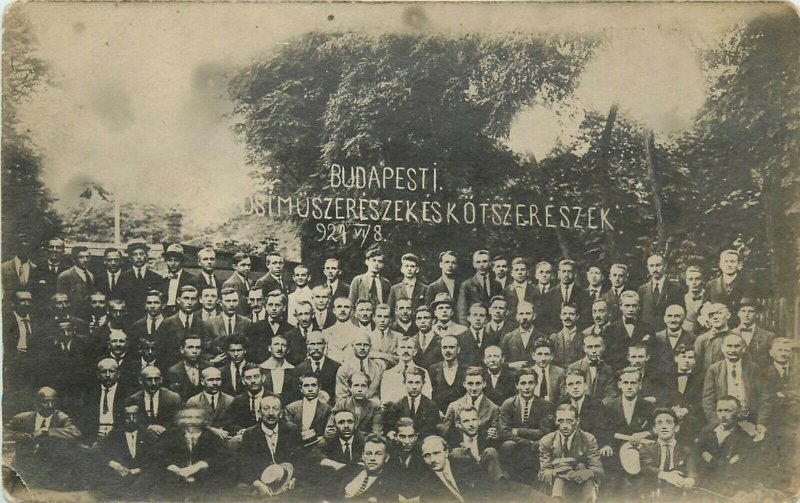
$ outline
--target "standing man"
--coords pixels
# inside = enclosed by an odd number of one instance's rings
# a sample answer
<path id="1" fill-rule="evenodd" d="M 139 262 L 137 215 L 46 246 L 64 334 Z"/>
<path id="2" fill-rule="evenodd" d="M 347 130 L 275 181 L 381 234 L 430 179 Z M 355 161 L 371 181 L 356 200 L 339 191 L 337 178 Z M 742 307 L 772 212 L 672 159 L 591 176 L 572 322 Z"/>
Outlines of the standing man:
<path id="1" fill-rule="evenodd" d="M 516 326 L 513 319 L 508 319 L 507 300 L 501 295 L 496 295 L 490 299 L 488 306 L 489 319 L 486 326 L 486 332 L 489 337 L 496 337 L 501 341 L 506 334 L 514 330 Z"/>
<path id="2" fill-rule="evenodd" d="M 400 299 L 395 303 L 394 314 L 394 321 L 391 326 L 391 330 L 399 333 L 405 337 L 413 337 L 418 333 L 419 329 L 414 323 L 413 317 L 414 313 L 411 299 Z"/>
<path id="3" fill-rule="evenodd" d="M 233 287 L 227 286 L 222 289 L 221 296 L 222 312 L 208 322 L 207 327 L 210 338 L 209 345 L 210 343 L 209 351 L 212 356 L 216 356 L 222 353 L 222 345 L 225 339 L 237 335 L 242 335 L 247 332 L 251 324 L 250 319 L 237 313 L 237 309 L 240 303 L 238 293 Z"/>
<path id="4" fill-rule="evenodd" d="M 454 251 L 447 250 L 439 253 L 439 267 L 441 271 L 441 277 L 428 286 L 425 297 L 425 303 L 429 305 L 441 294 L 445 293 L 449 295 L 451 299 L 454 299 L 454 303 L 458 301 L 459 291 L 459 286 L 455 280 L 455 273 L 457 266 L 457 257 Z"/>
<path id="5" fill-rule="evenodd" d="M 288 308 L 287 312 L 289 324 L 297 325 L 297 320 L 294 315 L 295 310 L 299 303 L 303 302 L 307 302 L 311 303 L 312 299 L 312 291 L 309 285 L 309 279 L 310 279 L 308 267 L 303 264 L 299 264 L 295 266 L 293 273 L 293 283 L 290 288 L 290 292 L 288 295 Z"/>
<path id="6" fill-rule="evenodd" d="M 165 292 L 164 278 L 159 274 L 151 270 L 148 265 L 148 257 L 149 247 L 143 240 L 135 239 L 128 242 L 126 251 L 131 263 L 131 268 L 121 273 L 119 288 L 122 296 L 130 310 L 131 318 L 137 320 L 145 315 L 145 299 L 149 291 L 154 290 Z"/>
<path id="7" fill-rule="evenodd" d="M 257 280 L 255 286 L 262 288 L 266 294 L 274 290 L 278 290 L 288 296 L 289 289 L 283 277 L 284 271 L 284 259 L 280 253 L 276 251 L 267 252 L 265 259 L 267 269 L 267 273 Z"/>
<path id="8" fill-rule="evenodd" d="M 752 297 L 751 287 L 741 272 L 743 265 L 739 254 L 736 250 L 728 249 L 721 252 L 719 262 L 719 267 L 721 271 L 720 276 L 710 281 L 706 284 L 704 301 L 715 303 L 721 303 L 729 307 L 732 313 L 738 312 L 740 300 L 745 296 Z"/>
<path id="9" fill-rule="evenodd" d="M 679 346 L 693 347 L 695 338 L 693 334 L 684 329 L 684 308 L 676 303 L 667 307 L 665 311 L 664 318 L 665 329 L 656 333 L 653 343 L 652 355 L 655 362 L 664 370 L 670 370 L 674 369 L 675 350 Z"/>
<path id="10" fill-rule="evenodd" d="M 579 320 L 589 320 L 589 314 L 591 301 L 585 291 L 575 284 L 577 269 L 576 263 L 572 260 L 565 259 L 560 261 L 558 265 L 558 276 L 559 284 L 548 294 L 549 296 L 545 302 L 546 309 L 541 313 L 543 318 L 540 322 L 545 326 L 549 325 L 551 330 L 555 330 L 558 326 L 558 320 L 561 306 L 568 303 L 575 305 L 579 316 Z M 588 321 L 582 327 L 589 326 Z"/>
<path id="11" fill-rule="evenodd" d="M 490 278 L 490 254 L 488 250 L 478 250 L 473 253 L 473 266 L 476 272 L 474 276 L 461 283 L 457 299 L 456 319 L 462 324 L 466 323 L 469 315 L 469 311 L 473 305 L 477 303 L 487 305 L 490 299 L 494 296 L 502 293 L 500 285 Z"/>
<path id="12" fill-rule="evenodd" d="M 145 316 L 133 323 L 132 328 L 133 335 L 137 342 L 144 338 L 148 338 L 156 340 L 161 346 L 162 333 L 160 330 L 165 319 L 163 315 L 163 297 L 160 291 L 156 290 L 152 290 L 147 293 L 145 303 Z"/>
<path id="13" fill-rule="evenodd" d="M 265 309 L 267 315 L 266 319 L 252 324 L 249 328 L 246 334 L 248 341 L 248 352 L 252 361 L 259 363 L 267 359 L 269 355 L 269 346 L 272 338 L 278 335 L 283 335 L 294 328 L 286 321 L 284 314 L 286 303 L 286 296 L 278 290 L 274 290 L 266 293 Z"/>
<path id="14" fill-rule="evenodd" d="M 202 248 L 197 253 L 197 260 L 200 267 L 200 272 L 197 276 L 195 285 L 201 293 L 205 287 L 211 287 L 216 289 L 219 296 L 222 283 L 217 277 L 215 273 L 216 259 L 216 254 L 214 250 L 210 248 Z"/>
<path id="15" fill-rule="evenodd" d="M 345 355 L 345 349 L 350 343 L 351 336 L 356 327 L 351 318 L 352 310 L 352 304 L 349 298 L 345 297 L 338 297 L 333 300 L 333 314 L 335 318 L 335 323 L 322 332 L 327 342 L 328 356 L 337 362 L 341 363 Z"/>
<path id="16" fill-rule="evenodd" d="M 683 299 L 686 312 L 686 317 L 684 321 L 684 329 L 689 332 L 696 334 L 701 333 L 701 327 L 698 318 L 705 295 L 703 275 L 702 270 L 697 265 L 691 265 L 686 268 L 684 277 L 687 288 L 687 292 L 684 295 Z"/>
<path id="17" fill-rule="evenodd" d="M 512 282 L 506 286 L 503 294 L 506 300 L 506 305 L 509 319 L 515 317 L 520 303 L 527 302 L 533 304 L 537 296 L 536 291 L 536 287 L 528 279 L 528 266 L 526 260 L 521 257 L 515 257 L 511 263 L 511 274 Z"/>
<path id="18" fill-rule="evenodd" d="M 553 286 L 553 268 L 552 264 L 546 261 L 541 261 L 536 264 L 535 268 L 536 290 L 536 297 L 540 297 L 549 293 Z"/>
<path id="19" fill-rule="evenodd" d="M 415 310 L 415 324 L 419 331 L 415 336 L 419 349 L 414 360 L 416 364 L 424 368 L 428 368 L 442 359 L 440 344 L 441 336 L 433 331 L 433 316 L 429 307 L 422 305 Z"/>
<path id="20" fill-rule="evenodd" d="M 603 298 L 608 302 L 610 321 L 617 321 L 622 315 L 620 308 L 620 302 L 621 294 L 628 289 L 627 282 L 629 275 L 627 264 L 618 263 L 610 265 L 609 274 L 610 288 L 603 294 Z"/>
<path id="21" fill-rule="evenodd" d="M 162 334 L 160 352 L 160 358 L 165 365 L 171 365 L 179 359 L 179 353 L 178 349 L 187 335 L 194 335 L 202 340 L 204 353 L 210 349 L 210 339 L 207 325 L 200 318 L 200 314 L 196 310 L 198 303 L 198 293 L 196 287 L 189 285 L 184 285 L 179 292 L 178 304 L 179 312 L 165 319 L 161 326 Z"/>
<path id="22" fill-rule="evenodd" d="M 248 292 L 247 301 L 250 313 L 249 318 L 253 324 L 268 318 L 264 305 L 264 292 L 259 288 L 252 286 Z"/>
<path id="23" fill-rule="evenodd" d="M 311 300 L 314 310 L 313 309 L 312 325 L 314 331 L 322 331 L 333 325 L 336 321 L 331 309 L 330 302 L 330 291 L 323 285 L 319 285 L 312 288 Z"/>
<path id="24" fill-rule="evenodd" d="M 328 288 L 331 300 L 341 297 L 349 297 L 350 285 L 341 280 L 341 271 L 339 259 L 334 258 L 329 258 L 325 260 L 323 268 L 323 274 L 325 278 L 324 286 Z"/>
<path id="25" fill-rule="evenodd" d="M 72 309 L 72 314 L 76 316 L 85 318 L 89 311 L 89 296 L 94 290 L 94 275 L 88 269 L 88 264 L 90 256 L 87 246 L 74 246 L 71 251 L 71 256 L 74 266 L 58 275 L 56 287 L 57 292 L 66 294 L 70 298 Z"/>
<path id="26" fill-rule="evenodd" d="M 349 297 L 354 306 L 359 299 L 366 299 L 372 301 L 373 305 L 388 302 L 391 288 L 390 282 L 380 274 L 384 267 L 384 252 L 380 245 L 376 243 L 369 247 L 366 251 L 365 257 L 366 272 L 353 278 L 350 287 Z"/>
<path id="27" fill-rule="evenodd" d="M 664 326 L 664 313 L 667 307 L 674 304 L 682 305 L 683 294 L 678 285 L 668 281 L 665 275 L 665 268 L 663 256 L 658 255 L 651 255 L 647 260 L 647 268 L 651 279 L 637 290 L 640 298 L 641 316 L 642 321 L 650 326 L 655 330 L 662 330 Z"/>
<path id="28" fill-rule="evenodd" d="M 603 361 L 603 355 L 605 351 L 605 345 L 602 337 L 598 335 L 588 335 L 583 338 L 583 351 L 586 356 L 568 366 L 567 370 L 580 370 L 586 377 L 586 395 L 602 400 L 616 395 L 616 382 L 614 372 L 610 366 Z"/>
<path id="29" fill-rule="evenodd" d="M 497 333 L 489 333 L 486 329 L 486 324 L 488 316 L 488 311 L 484 304 L 476 303 L 470 307 L 466 320 L 469 326 L 466 330 L 457 336 L 459 340 L 459 344 L 461 348 L 461 358 L 464 363 L 468 365 L 478 365 L 482 360 L 483 352 L 486 347 L 500 344 L 500 338 Z"/>
<path id="30" fill-rule="evenodd" d="M 247 304 L 248 294 L 251 288 L 249 277 L 252 263 L 250 257 L 245 252 L 237 252 L 232 258 L 234 273 L 223 283 L 222 288 L 231 287 L 235 289 L 239 295 L 238 313 L 244 315 L 249 313 L 249 309 Z M 255 287 L 263 289 L 265 296 L 271 291 L 261 287 L 257 282 Z"/>
<path id="31" fill-rule="evenodd" d="M 332 359 L 325 356 L 327 344 L 324 334 L 319 332 L 312 332 L 308 334 L 307 343 L 307 358 L 298 364 L 295 369 L 296 376 L 307 375 L 305 374 L 316 376 L 319 389 L 323 391 L 327 396 L 326 401 L 330 404 L 334 403 L 336 387 L 336 377 L 340 364 Z"/>
<path id="32" fill-rule="evenodd" d="M 46 261 L 33 268 L 31 272 L 33 279 L 30 287 L 35 297 L 39 299 L 49 299 L 56 291 L 56 283 L 59 274 L 69 269 L 72 265 L 69 259 L 65 257 L 65 241 L 57 236 L 48 240 L 45 247 Z M 3 277 L 3 281 L 4 285 L 9 285 L 6 281 L 7 277 Z M 38 310 L 36 314 L 45 314 Z"/>
<path id="33" fill-rule="evenodd" d="M 508 274 L 508 259 L 503 255 L 497 255 L 491 260 L 492 272 L 492 276 L 495 282 L 500 285 L 500 293 L 501 295 L 509 281 Z"/>
<path id="34" fill-rule="evenodd" d="M 601 299 L 606 290 L 604 282 L 604 276 L 600 267 L 595 265 L 589 267 L 587 274 L 587 279 L 588 285 L 587 292 L 591 303 Z"/>
<path id="35" fill-rule="evenodd" d="M 401 265 L 400 269 L 403 279 L 399 282 L 391 287 L 388 303 L 394 310 L 398 301 L 402 299 L 406 299 L 410 300 L 412 310 L 424 304 L 427 290 L 427 286 L 418 277 L 419 269 L 418 265 L 419 259 L 414 253 L 406 253 L 401 258 Z"/>
<path id="36" fill-rule="evenodd" d="M 751 361 L 757 365 L 768 365 L 771 361 L 769 354 L 771 344 L 775 337 L 775 334 L 757 325 L 756 321 L 758 314 L 759 306 L 754 299 L 747 297 L 743 297 L 739 304 L 739 309 L 738 313 L 739 325 L 730 332 L 741 336 L 745 344 L 746 350 L 745 354 Z"/>
<path id="37" fill-rule="evenodd" d="M 104 272 L 97 278 L 96 285 L 97 290 L 105 294 L 107 299 L 118 298 L 122 299 L 122 293 L 119 287 L 120 277 L 122 273 L 121 269 L 122 265 L 122 258 L 121 251 L 115 248 L 106 248 L 104 251 Z"/>
<path id="38" fill-rule="evenodd" d="M 3 263 L 0 267 L 0 271 L 2 271 L 2 285 L 4 292 L 4 297 L 7 298 L 14 291 L 28 288 L 35 275 L 36 266 L 31 260 L 31 256 L 34 248 L 31 235 L 25 233 L 20 233 L 16 235 L 16 240 L 14 248 L 16 252 L 13 258 Z"/>
<path id="39" fill-rule="evenodd" d="M 446 335 L 450 335 L 457 336 L 465 331 L 466 327 L 453 321 L 454 308 L 454 303 L 452 297 L 446 293 L 439 293 L 430 304 L 430 308 L 433 312 L 435 320 L 433 328 L 434 333 L 442 337 Z"/>
<path id="40" fill-rule="evenodd" d="M 442 412 L 446 411 L 449 404 L 464 394 L 463 382 L 466 366 L 462 365 L 459 358 L 459 350 L 458 339 L 454 336 L 447 335 L 441 338 L 441 352 L 444 360 L 434 364 L 428 369 L 431 381 L 432 393 L 431 398 L 439 407 Z"/>
<path id="41" fill-rule="evenodd" d="M 502 340 L 500 346 L 508 366 L 513 370 L 518 369 L 526 365 L 529 361 L 532 347 L 535 340 L 547 337 L 535 329 L 534 324 L 534 320 L 536 316 L 533 303 L 523 302 L 517 306 L 516 316 L 518 328 L 506 335 Z"/>
<path id="42" fill-rule="evenodd" d="M 566 303 L 560 308 L 560 316 L 562 327 L 560 331 L 551 335 L 549 339 L 552 346 L 553 354 L 553 362 L 557 365 L 564 368 L 583 357 L 582 344 L 582 335 L 578 333 L 577 327 L 578 319 L 577 307 L 573 304 Z"/>
<path id="43" fill-rule="evenodd" d="M 167 267 L 168 273 L 166 280 L 166 301 L 165 312 L 166 316 L 170 316 L 178 311 L 177 302 L 178 293 L 183 286 L 196 284 L 198 280 L 196 276 L 183 269 L 186 258 L 183 247 L 179 244 L 173 244 L 168 246 L 163 255 Z"/>
<path id="44" fill-rule="evenodd" d="M 610 324 L 604 336 L 606 344 L 606 361 L 615 371 L 626 367 L 626 358 L 628 346 L 642 343 L 651 344 L 654 332 L 650 326 L 640 321 L 638 317 L 640 305 L 639 295 L 633 291 L 625 291 L 621 294 L 620 305 L 622 315 L 621 319 Z"/>

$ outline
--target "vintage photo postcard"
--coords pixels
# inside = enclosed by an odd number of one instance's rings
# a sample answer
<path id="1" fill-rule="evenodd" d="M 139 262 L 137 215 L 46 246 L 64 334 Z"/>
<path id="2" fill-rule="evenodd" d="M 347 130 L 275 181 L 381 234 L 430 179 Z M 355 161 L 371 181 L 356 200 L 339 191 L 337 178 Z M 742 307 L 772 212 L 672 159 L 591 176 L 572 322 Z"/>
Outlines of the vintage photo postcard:
<path id="1" fill-rule="evenodd" d="M 800 22 L 796 8 L 785 2 L 350 2 L 112 2 L 28 1 L 6 7 L 2 34 L 2 472 L 5 499 L 24 502 L 201 501 L 340 502 L 792 502 L 800 496 Z"/>

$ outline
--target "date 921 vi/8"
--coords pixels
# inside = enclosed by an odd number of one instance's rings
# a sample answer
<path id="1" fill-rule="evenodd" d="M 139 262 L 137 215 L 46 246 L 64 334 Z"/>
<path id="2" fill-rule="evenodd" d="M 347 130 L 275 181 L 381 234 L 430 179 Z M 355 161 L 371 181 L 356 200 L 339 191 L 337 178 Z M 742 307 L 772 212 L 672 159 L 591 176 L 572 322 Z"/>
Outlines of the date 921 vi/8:
<path id="1" fill-rule="evenodd" d="M 362 247 L 369 240 L 379 242 L 383 240 L 381 225 L 358 223 L 348 224 L 340 222 L 336 222 L 324 223 L 320 222 L 315 225 L 319 236 L 317 241 L 326 241 L 328 240 L 346 244 L 350 233 L 353 239 L 360 240 Z"/>

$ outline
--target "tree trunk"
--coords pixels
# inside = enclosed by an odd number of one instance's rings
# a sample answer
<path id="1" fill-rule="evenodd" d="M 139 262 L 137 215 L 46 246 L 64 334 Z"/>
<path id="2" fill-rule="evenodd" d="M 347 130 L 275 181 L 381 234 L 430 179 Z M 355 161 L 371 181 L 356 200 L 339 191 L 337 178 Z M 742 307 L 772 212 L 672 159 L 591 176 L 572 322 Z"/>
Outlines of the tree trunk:
<path id="1" fill-rule="evenodd" d="M 662 203 L 660 193 L 660 186 L 657 177 L 653 159 L 654 141 L 654 135 L 653 130 L 649 130 L 646 134 L 646 160 L 648 176 L 650 180 L 653 196 L 657 222 L 658 242 L 658 248 L 664 250 L 666 246 L 666 230 L 663 218 Z"/>
<path id="2" fill-rule="evenodd" d="M 618 110 L 618 103 L 613 103 L 609 110 L 604 128 L 602 132 L 598 149 L 599 156 L 597 162 L 595 179 L 599 186 L 604 187 L 608 185 L 609 175 L 609 156 L 611 145 L 612 132 L 615 123 Z M 606 256 L 611 263 L 615 260 L 615 233 L 610 229 L 606 228 L 604 231 L 606 246 Z M 600 191 L 601 204 L 606 208 L 610 208 L 610 202 L 608 198 L 608 191 L 604 189 Z"/>

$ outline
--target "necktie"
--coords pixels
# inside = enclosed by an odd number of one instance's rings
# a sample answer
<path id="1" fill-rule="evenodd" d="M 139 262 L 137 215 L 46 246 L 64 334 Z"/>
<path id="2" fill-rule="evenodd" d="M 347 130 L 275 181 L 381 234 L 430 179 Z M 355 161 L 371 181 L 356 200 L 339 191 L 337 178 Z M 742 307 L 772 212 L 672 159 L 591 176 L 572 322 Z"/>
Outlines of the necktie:
<path id="1" fill-rule="evenodd" d="M 484 286 L 487 296 L 491 296 L 490 284 L 488 276 L 484 276 Z"/>
<path id="2" fill-rule="evenodd" d="M 374 302 L 373 303 L 377 302 L 378 299 L 376 285 L 376 280 L 374 276 L 373 276 L 371 280 L 369 291 L 369 299 Z"/>
<path id="3" fill-rule="evenodd" d="M 663 455 L 664 461 L 662 471 L 670 471 L 672 462 L 671 457 L 670 446 L 665 444 L 661 446 L 664 451 L 664 457 Z"/>
<path id="4" fill-rule="evenodd" d="M 345 442 L 344 450 L 343 454 L 344 458 L 348 460 L 352 460 L 352 456 L 349 442 Z"/>
<path id="5" fill-rule="evenodd" d="M 788 366 L 782 366 L 781 369 L 781 378 L 785 380 L 788 375 Z"/>
<path id="6" fill-rule="evenodd" d="M 454 480 L 444 472 L 442 472 L 442 479 L 448 487 L 453 494 L 457 496 L 458 500 L 462 502 L 464 501 L 462 496 L 456 485 Z"/>
<path id="7" fill-rule="evenodd" d="M 42 418 L 42 421 L 40 425 L 39 429 L 42 430 L 46 429 L 47 425 L 47 420 L 46 418 Z"/>
<path id="8" fill-rule="evenodd" d="M 313 370 L 315 374 L 319 374 L 320 370 L 320 362 L 316 360 L 314 360 L 313 363 Z"/>
<path id="9" fill-rule="evenodd" d="M 147 322 L 147 331 L 148 335 L 152 335 L 154 322 L 153 322 L 152 318 L 148 317 Z"/>
<path id="10" fill-rule="evenodd" d="M 235 364 L 234 382 L 233 380 L 232 387 L 234 391 L 238 390 L 238 385 L 240 381 L 241 377 L 241 373 L 240 366 L 236 365 Z"/>
<path id="11" fill-rule="evenodd" d="M 188 316 L 185 316 L 183 324 L 185 329 L 188 329 L 189 327 L 189 320 Z"/>
<path id="12" fill-rule="evenodd" d="M 369 480 L 369 476 L 365 471 L 364 473 L 364 479 L 361 485 L 356 493 L 355 493 L 354 497 L 360 496 L 366 491 L 368 484 Z"/>
<path id="13" fill-rule="evenodd" d="M 139 280 L 143 279 L 143 275 L 141 269 L 142 268 L 137 268 L 135 269 L 136 273 L 135 275 L 137 280 Z"/>
<path id="14" fill-rule="evenodd" d="M 251 395 L 250 398 L 250 412 L 251 416 L 255 419 L 256 417 L 255 398 L 255 396 Z"/>
<path id="15" fill-rule="evenodd" d="M 232 318 L 228 318 L 228 329 L 227 334 L 230 335 L 232 334 L 233 330 L 233 320 Z"/>
<path id="16" fill-rule="evenodd" d="M 23 321 L 25 329 L 25 335 L 21 336 L 18 345 L 18 349 L 27 349 L 27 340 L 32 334 L 32 332 L 29 318 L 25 318 Z"/>
<path id="17" fill-rule="evenodd" d="M 540 386 L 540 398 L 547 399 L 548 399 L 548 389 L 547 376 L 547 372 L 546 370 L 542 372 L 542 380 Z"/>
<path id="18" fill-rule="evenodd" d="M 215 410 L 216 406 L 216 404 L 215 395 L 211 395 L 210 401 L 212 410 Z"/>
<path id="19" fill-rule="evenodd" d="M 250 284 L 248 279 L 246 278 L 244 278 L 244 280 L 245 290 L 249 292 L 250 288 Z"/>
<path id="20" fill-rule="evenodd" d="M 147 395 L 148 405 L 148 415 L 151 419 L 155 418 L 154 401 L 152 395 Z"/>
<path id="21" fill-rule="evenodd" d="M 655 286 L 654 287 L 653 292 L 655 297 L 658 298 L 660 293 L 659 287 L 657 283 L 653 285 Z"/>
<path id="22" fill-rule="evenodd" d="M 365 363 L 363 359 L 362 358 L 360 361 L 360 371 L 365 374 L 368 372 L 366 372 Z"/>
<path id="23" fill-rule="evenodd" d="M 475 332 L 475 336 L 477 344 L 480 347 L 482 343 L 481 331 L 477 331 L 479 332 Z"/>
<path id="24" fill-rule="evenodd" d="M 530 407 L 530 401 L 526 401 L 524 405 L 523 414 L 523 418 L 522 416 L 523 423 L 527 423 L 529 419 Z"/>
<path id="25" fill-rule="evenodd" d="M 731 377 L 734 379 L 738 378 L 737 377 L 736 369 L 734 366 L 731 370 Z"/>
<path id="26" fill-rule="evenodd" d="M 412 418 L 414 415 L 415 417 L 416 412 L 416 408 L 415 404 L 416 400 L 415 398 L 410 398 L 410 410 Z"/>
<path id="27" fill-rule="evenodd" d="M 189 377 L 191 382 L 193 386 L 198 386 L 198 372 L 196 368 L 192 367 L 188 370 Z"/>
<path id="28" fill-rule="evenodd" d="M 102 414 L 108 414 L 109 410 L 107 395 L 108 391 L 104 386 L 102 389 Z"/>
<path id="29" fill-rule="evenodd" d="M 420 345 L 421 348 L 424 352 L 427 348 L 427 343 L 426 334 L 425 334 L 421 332 L 419 333 Z"/>

